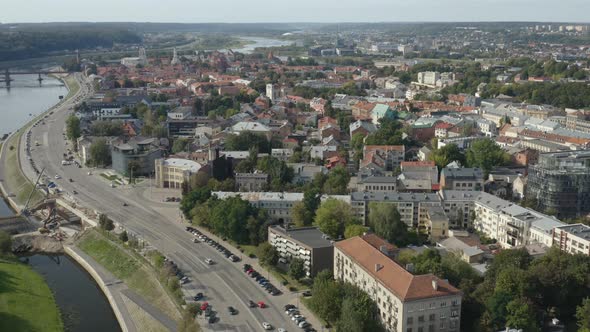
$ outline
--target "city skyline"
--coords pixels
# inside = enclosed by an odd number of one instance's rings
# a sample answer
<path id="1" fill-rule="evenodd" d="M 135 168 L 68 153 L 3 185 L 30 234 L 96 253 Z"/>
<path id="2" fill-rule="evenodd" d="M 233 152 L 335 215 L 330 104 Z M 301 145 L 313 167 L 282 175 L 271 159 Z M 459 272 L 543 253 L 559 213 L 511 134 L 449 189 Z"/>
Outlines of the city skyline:
<path id="1" fill-rule="evenodd" d="M 153 0 L 143 1 L 133 0 L 124 2 L 111 0 L 105 0 L 92 6 L 85 2 L 66 0 L 51 2 L 34 0 L 20 3 L 14 2 L 4 8 L 0 16 L 1 23 L 75 22 L 150 22 L 205 23 L 219 22 L 223 23 L 336 22 L 474 22 L 489 21 L 502 22 L 506 21 L 549 22 L 588 22 L 587 13 L 590 9 L 590 2 L 583 0 L 566 0 L 559 3 L 547 0 L 485 0 L 476 2 L 465 0 L 449 0 L 445 1 L 421 0 L 411 2 L 372 0 L 361 2 L 346 0 L 342 1 L 328 0 L 313 1 L 309 0 L 288 3 L 264 0 L 254 0 L 247 2 L 229 0 L 228 7 L 219 8 L 215 3 L 196 3 L 183 0 L 172 0 L 165 3 Z M 225 12 L 223 8 L 232 8 L 231 12 Z"/>

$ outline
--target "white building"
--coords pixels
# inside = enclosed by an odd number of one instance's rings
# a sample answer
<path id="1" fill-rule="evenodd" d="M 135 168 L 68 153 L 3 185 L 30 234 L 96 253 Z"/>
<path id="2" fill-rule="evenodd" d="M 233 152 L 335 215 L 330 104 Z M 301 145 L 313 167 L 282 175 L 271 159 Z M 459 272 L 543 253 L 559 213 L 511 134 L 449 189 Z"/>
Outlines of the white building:
<path id="1" fill-rule="evenodd" d="M 155 162 L 155 180 L 156 186 L 163 188 L 168 188 L 181 189 L 183 182 L 190 180 L 190 176 L 197 173 L 202 166 L 198 163 L 192 160 L 175 158 L 171 158 L 167 159 L 157 159 Z"/>
<path id="2" fill-rule="evenodd" d="M 571 225 L 564 225 L 554 229 L 553 238 L 553 245 L 557 247 L 562 251 L 572 254 L 577 254 L 590 255 L 590 226 L 579 224 L 575 224 Z"/>
<path id="3" fill-rule="evenodd" d="M 445 281 L 431 274 L 425 275 L 413 275 L 394 261 L 379 249 L 374 247 L 359 236 L 334 243 L 334 278 L 357 286 L 366 292 L 377 304 L 380 318 L 387 331 L 403 332 L 416 331 L 436 331 L 455 332 L 460 330 L 460 319 L 462 295 L 460 291 Z"/>

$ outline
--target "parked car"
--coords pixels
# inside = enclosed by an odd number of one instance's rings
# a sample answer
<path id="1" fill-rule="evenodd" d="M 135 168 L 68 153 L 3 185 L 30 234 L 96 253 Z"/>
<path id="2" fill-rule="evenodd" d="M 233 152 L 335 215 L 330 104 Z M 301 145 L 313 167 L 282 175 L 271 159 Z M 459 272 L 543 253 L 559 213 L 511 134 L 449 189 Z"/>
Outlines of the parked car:
<path id="1" fill-rule="evenodd" d="M 258 303 L 258 307 L 261 308 L 266 308 L 266 304 L 262 301 L 259 301 Z"/>
<path id="2" fill-rule="evenodd" d="M 202 299 L 203 299 L 204 295 L 202 292 L 197 293 L 194 297 L 193 296 L 194 301 L 198 301 Z"/>
<path id="3" fill-rule="evenodd" d="M 271 330 L 273 328 L 272 325 L 267 322 L 262 322 L 262 325 L 265 330 Z"/>
<path id="4" fill-rule="evenodd" d="M 231 306 L 229 306 L 228 309 L 229 314 L 231 315 L 235 315 L 237 314 L 237 310 Z"/>
<path id="5" fill-rule="evenodd" d="M 249 307 L 252 308 L 257 307 L 257 304 L 251 300 L 249 300 L 248 303 Z"/>
<path id="6" fill-rule="evenodd" d="M 214 264 L 214 261 L 212 259 L 208 258 L 207 259 L 206 257 L 205 262 L 210 265 Z"/>
<path id="7" fill-rule="evenodd" d="M 207 310 L 207 309 L 209 306 L 208 302 L 203 302 L 200 308 L 202 311 Z"/>

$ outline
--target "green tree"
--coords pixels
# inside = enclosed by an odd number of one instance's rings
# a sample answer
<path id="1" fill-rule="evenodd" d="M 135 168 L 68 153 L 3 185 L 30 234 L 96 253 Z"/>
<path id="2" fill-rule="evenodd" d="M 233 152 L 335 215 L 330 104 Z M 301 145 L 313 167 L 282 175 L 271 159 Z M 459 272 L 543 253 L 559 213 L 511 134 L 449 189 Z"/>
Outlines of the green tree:
<path id="1" fill-rule="evenodd" d="M 347 239 L 356 236 L 361 236 L 367 231 L 367 227 L 364 226 L 359 224 L 351 224 L 347 226 L 346 225 L 344 232 L 344 237 Z"/>
<path id="2" fill-rule="evenodd" d="M 104 138 L 99 138 L 93 142 L 90 146 L 89 151 L 90 161 L 91 165 L 96 166 L 103 167 L 111 164 L 111 156 L 109 146 Z"/>
<path id="3" fill-rule="evenodd" d="M 317 209 L 320 204 L 320 191 L 313 187 L 304 191 L 304 196 L 303 200 L 294 204 L 291 211 L 293 220 L 297 227 L 308 226 L 312 224 L 314 219 L 315 215 Z"/>
<path id="4" fill-rule="evenodd" d="M 348 184 L 350 180 L 350 175 L 344 166 L 340 165 L 331 170 L 323 186 L 323 193 L 331 195 L 342 195 L 347 193 Z"/>
<path id="5" fill-rule="evenodd" d="M 289 275 L 293 278 L 297 280 L 299 280 L 305 276 L 306 274 L 304 262 L 303 260 L 298 258 L 293 258 L 295 259 L 292 259 L 289 265 Z"/>
<path id="6" fill-rule="evenodd" d="M 186 306 L 186 311 L 193 317 L 197 316 L 202 314 L 202 310 L 200 308 L 200 303 L 194 302 L 190 303 L 189 302 Z"/>
<path id="7" fill-rule="evenodd" d="M 332 274 L 329 272 L 327 273 L 320 273 L 314 279 L 312 290 L 313 296 L 309 301 L 311 307 L 314 312 L 318 314 L 319 317 L 329 322 L 336 322 L 340 316 L 342 301 L 342 291 L 336 282 L 331 278 L 326 278 L 327 274 Z"/>
<path id="8" fill-rule="evenodd" d="M 99 219 L 99 224 L 100 228 L 106 231 L 110 231 L 114 229 L 114 224 L 112 220 L 105 214 L 100 214 Z"/>
<path id="9" fill-rule="evenodd" d="M 486 138 L 480 139 L 473 142 L 471 147 L 467 151 L 466 156 L 466 160 L 469 167 L 478 167 L 483 169 L 486 175 L 496 166 L 509 164 L 511 159 L 509 154 L 507 153 L 498 145 L 493 140 Z"/>
<path id="10" fill-rule="evenodd" d="M 324 233 L 335 239 L 341 238 L 344 234 L 344 230 L 347 225 L 358 223 L 355 219 L 351 206 L 346 202 L 332 198 L 329 198 L 321 204 L 316 213 L 315 223 L 323 233 Z"/>
<path id="11" fill-rule="evenodd" d="M 456 144 L 448 144 L 438 149 L 433 150 L 430 156 L 430 160 L 434 162 L 439 169 L 439 170 L 445 167 L 450 163 L 454 161 L 459 161 L 463 166 L 465 163 L 465 156 L 461 151 Z"/>
<path id="12" fill-rule="evenodd" d="M 66 134 L 67 138 L 73 142 L 77 142 L 76 141 L 81 135 L 80 123 L 80 119 L 74 115 L 70 115 L 66 120 Z"/>
<path id="13" fill-rule="evenodd" d="M 579 328 L 578 332 L 590 332 L 590 298 L 585 298 L 581 304 L 577 307 L 575 316 L 577 320 L 577 324 Z"/>
<path id="14" fill-rule="evenodd" d="M 183 138 L 179 138 L 175 140 L 172 147 L 172 153 L 178 153 L 187 151 L 187 150 L 190 145 L 190 140 Z"/>
<path id="15" fill-rule="evenodd" d="M 123 231 L 123 232 L 119 234 L 119 240 L 121 240 L 123 242 L 127 242 L 129 240 L 128 235 L 126 230 Z"/>
<path id="16" fill-rule="evenodd" d="M 401 122 L 391 119 L 385 118 L 380 119 L 380 128 L 375 132 L 368 135 L 365 140 L 365 145 L 401 145 L 405 143 L 402 137 L 403 134 Z"/>
<path id="17" fill-rule="evenodd" d="M 507 305 L 506 309 L 507 313 L 506 320 L 506 326 L 513 328 L 521 329 L 528 332 L 540 331 L 535 314 L 534 309 L 529 302 L 521 298 L 517 298 L 517 299 L 510 301 Z"/>
<path id="18" fill-rule="evenodd" d="M 207 187 L 200 187 L 193 190 L 186 195 L 183 196 L 180 204 L 180 208 L 186 218 L 191 218 L 190 212 L 196 205 L 204 203 L 211 197 L 211 190 Z"/>
<path id="19" fill-rule="evenodd" d="M 238 135 L 229 135 L 226 140 L 225 147 L 227 150 L 234 151 L 249 151 L 252 147 L 256 147 L 260 153 L 270 153 L 271 148 L 271 144 L 269 140 L 263 135 L 251 132 L 243 132 Z"/>
<path id="20" fill-rule="evenodd" d="M 0 231 L 0 255 L 5 255 L 12 252 L 12 240 L 9 234 L 4 231 Z"/>
<path id="21" fill-rule="evenodd" d="M 261 263 L 266 266 L 275 266 L 278 262 L 279 258 L 279 254 L 275 247 L 273 247 L 269 242 L 261 243 L 257 249 L 257 254 Z"/>
<path id="22" fill-rule="evenodd" d="M 408 231 L 407 226 L 402 220 L 397 208 L 394 204 L 386 203 L 371 202 L 369 205 L 369 211 L 368 222 L 370 226 L 376 234 L 386 240 L 399 246 L 403 246 L 406 244 Z"/>
<path id="23" fill-rule="evenodd" d="M 141 168 L 141 163 L 137 160 L 131 160 L 128 162 L 127 169 L 127 173 L 129 177 L 129 181 L 131 184 L 134 180 L 137 173 Z"/>

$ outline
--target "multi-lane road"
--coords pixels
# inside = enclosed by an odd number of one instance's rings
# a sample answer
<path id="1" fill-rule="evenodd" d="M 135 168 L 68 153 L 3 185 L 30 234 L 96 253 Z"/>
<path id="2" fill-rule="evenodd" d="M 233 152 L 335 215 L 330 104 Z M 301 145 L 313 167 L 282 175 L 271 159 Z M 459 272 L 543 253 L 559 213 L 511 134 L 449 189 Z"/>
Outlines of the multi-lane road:
<path id="1" fill-rule="evenodd" d="M 268 294 L 242 271 L 242 263 L 232 263 L 216 250 L 205 244 L 197 244 L 192 241 L 193 236 L 184 229 L 186 225 L 180 222 L 177 206 L 171 207 L 169 203 L 150 201 L 136 188 L 126 187 L 111 188 L 108 182 L 97 174 L 88 175 L 89 169 L 73 166 L 62 166 L 61 162 L 68 146 L 64 140 L 65 122 L 75 104 L 92 95 L 91 85 L 80 74 L 75 77 L 81 84 L 81 90 L 68 101 L 65 102 L 45 120 L 45 124 L 41 123 L 31 129 L 31 140 L 40 142 L 40 146 L 31 146 L 31 158 L 39 170 L 45 167 L 45 174 L 53 179 L 58 174 L 62 179 L 54 180 L 61 189 L 70 194 L 81 205 L 107 215 L 133 233 L 137 234 L 179 265 L 182 270 L 186 271 L 192 280 L 188 287 L 205 294 L 207 300 L 218 313 L 219 321 L 210 325 L 201 320 L 200 324 L 205 330 L 226 331 L 250 331 L 263 330 L 261 322 L 270 322 L 275 328 L 282 327 L 289 331 L 301 330 L 283 313 L 283 306 L 288 303 L 293 303 L 296 295 L 288 293 L 277 296 Z M 27 176 L 34 181 L 37 177 L 24 150 L 21 154 L 21 162 L 23 170 Z M 250 309 L 247 304 L 250 299 L 255 302 L 263 301 L 269 305 L 266 309 Z M 236 316 L 228 315 L 227 306 L 234 306 L 239 312 Z M 204 258 L 212 258 L 218 263 L 210 266 L 204 262 Z M 20 146 L 25 149 L 25 134 Z M 123 207 L 123 201 L 129 205 Z"/>

